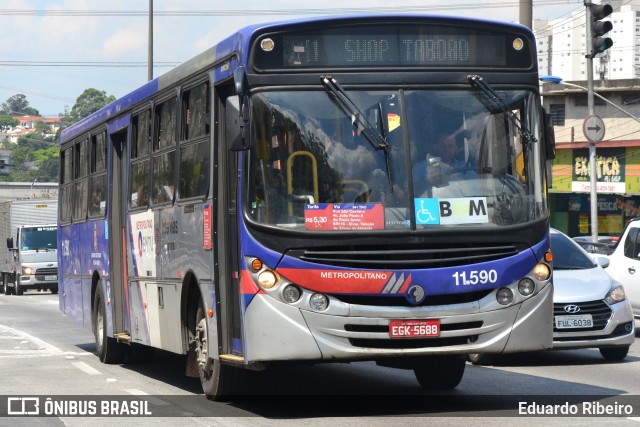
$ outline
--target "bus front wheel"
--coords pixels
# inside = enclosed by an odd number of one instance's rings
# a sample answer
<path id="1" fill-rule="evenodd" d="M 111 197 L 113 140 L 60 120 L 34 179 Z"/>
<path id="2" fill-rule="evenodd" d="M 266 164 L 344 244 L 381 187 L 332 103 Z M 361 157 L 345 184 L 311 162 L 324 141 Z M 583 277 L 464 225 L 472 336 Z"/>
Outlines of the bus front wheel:
<path id="1" fill-rule="evenodd" d="M 465 356 L 439 356 L 427 357 L 421 360 L 420 363 L 414 366 L 414 373 L 418 381 L 423 388 L 431 390 L 438 390 L 453 389 L 460 383 L 463 376 L 466 364 Z"/>
<path id="2" fill-rule="evenodd" d="M 101 362 L 107 364 L 112 364 L 121 363 L 124 359 L 126 349 L 124 345 L 119 343 L 115 339 L 108 336 L 105 297 L 104 299 L 102 288 L 102 283 L 98 281 L 95 297 L 93 320 L 93 331 L 96 343 L 97 354 Z"/>
<path id="3" fill-rule="evenodd" d="M 235 368 L 221 364 L 220 361 L 209 357 L 208 350 L 208 325 L 202 301 L 200 301 L 196 315 L 194 328 L 195 334 L 195 352 L 199 375 L 203 390 L 208 399 L 216 401 L 222 401 L 227 400 L 231 397 L 233 381 L 234 381 Z"/>

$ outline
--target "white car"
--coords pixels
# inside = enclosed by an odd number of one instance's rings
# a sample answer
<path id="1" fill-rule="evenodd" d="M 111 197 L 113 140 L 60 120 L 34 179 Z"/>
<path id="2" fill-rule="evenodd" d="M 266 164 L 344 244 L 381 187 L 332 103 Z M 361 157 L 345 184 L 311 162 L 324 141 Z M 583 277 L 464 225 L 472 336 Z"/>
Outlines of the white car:
<path id="1" fill-rule="evenodd" d="M 609 265 L 609 260 L 603 256 L 596 256 L 595 260 L 576 242 L 560 231 L 551 228 L 551 250 L 553 255 L 554 311 L 554 327 L 553 348 L 598 348 L 603 357 L 608 360 L 621 360 L 625 358 L 631 345 L 635 339 L 635 327 L 631 305 L 625 294 L 626 287 L 611 277 L 603 268 Z"/>
<path id="2" fill-rule="evenodd" d="M 605 269 L 613 278 L 623 284 L 628 299 L 629 299 L 635 318 L 640 320 L 640 217 L 630 221 L 625 228 L 618 243 L 608 257 L 609 261 L 609 266 Z"/>
<path id="3" fill-rule="evenodd" d="M 612 361 L 624 359 L 628 355 L 629 348 L 635 339 L 635 325 L 631 305 L 625 294 L 625 287 L 619 282 L 613 279 L 603 268 L 609 266 L 609 261 L 606 257 L 588 253 L 576 242 L 565 234 L 555 229 L 550 229 L 551 249 L 553 255 L 554 311 L 553 349 L 598 348 L 604 358 Z M 493 355 L 487 354 L 472 354 L 467 357 L 473 363 L 487 363 Z"/>

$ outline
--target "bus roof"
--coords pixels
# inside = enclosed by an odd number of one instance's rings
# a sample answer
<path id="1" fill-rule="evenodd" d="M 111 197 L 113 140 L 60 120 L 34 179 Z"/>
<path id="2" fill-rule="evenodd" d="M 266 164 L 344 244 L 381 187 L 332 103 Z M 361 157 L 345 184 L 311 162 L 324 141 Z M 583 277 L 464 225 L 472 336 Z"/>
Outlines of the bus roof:
<path id="1" fill-rule="evenodd" d="M 266 31 L 277 31 L 296 26 L 302 26 L 312 23 L 325 23 L 330 22 L 339 23 L 344 21 L 364 23 L 371 23 L 382 20 L 404 20 L 431 19 L 446 23 L 489 24 L 493 26 L 502 26 L 505 30 L 525 32 L 533 39 L 533 34 L 530 29 L 520 24 L 501 21 L 443 15 L 421 14 L 397 14 L 362 14 L 316 17 L 311 17 L 289 20 L 267 22 L 245 26 L 210 48 L 152 80 L 65 129 L 61 132 L 61 144 L 116 116 L 142 101 L 149 98 L 166 88 L 196 73 L 213 67 L 216 63 L 231 58 L 235 53 L 240 65 L 247 67 L 249 50 L 254 37 Z M 228 77 L 228 72 L 224 77 Z"/>

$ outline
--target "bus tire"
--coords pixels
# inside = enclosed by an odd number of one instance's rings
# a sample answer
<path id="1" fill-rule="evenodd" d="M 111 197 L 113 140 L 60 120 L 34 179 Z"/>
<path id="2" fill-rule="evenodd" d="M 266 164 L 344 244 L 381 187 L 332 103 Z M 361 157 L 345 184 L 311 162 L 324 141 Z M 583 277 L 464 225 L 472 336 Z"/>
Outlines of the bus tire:
<path id="1" fill-rule="evenodd" d="M 236 369 L 232 367 L 221 364 L 220 361 L 209 357 L 208 352 L 208 325 L 202 300 L 200 300 L 195 319 L 194 332 L 195 330 L 195 346 L 194 348 L 200 381 L 207 399 L 215 401 L 225 401 L 230 399 L 232 394 L 233 384 Z"/>
<path id="2" fill-rule="evenodd" d="M 96 348 L 97 354 L 101 362 L 107 364 L 114 364 L 122 362 L 126 353 L 126 349 L 123 344 L 119 343 L 113 338 L 108 336 L 105 297 L 104 299 L 101 280 L 97 285 L 97 289 L 95 295 L 93 322 L 93 331 L 96 343 Z"/>
<path id="3" fill-rule="evenodd" d="M 454 356 L 436 356 L 423 358 L 418 365 L 414 366 L 414 373 L 418 381 L 423 388 L 431 390 L 442 390 L 455 388 L 460 382 L 463 376 L 466 364 L 465 356 Z"/>

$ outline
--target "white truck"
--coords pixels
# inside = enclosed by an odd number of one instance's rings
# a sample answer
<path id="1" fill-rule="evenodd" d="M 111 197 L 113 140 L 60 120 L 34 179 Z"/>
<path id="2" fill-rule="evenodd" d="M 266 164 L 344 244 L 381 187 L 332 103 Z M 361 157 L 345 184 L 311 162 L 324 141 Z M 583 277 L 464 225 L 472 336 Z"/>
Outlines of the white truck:
<path id="1" fill-rule="evenodd" d="M 0 286 L 5 294 L 22 295 L 24 291 L 29 289 L 44 290 L 49 290 L 54 294 L 58 292 L 57 224 L 57 218 L 58 204 L 57 200 L 44 199 L 40 200 L 13 200 L 0 203 L 0 231 L 6 238 L 7 245 L 0 245 Z"/>

